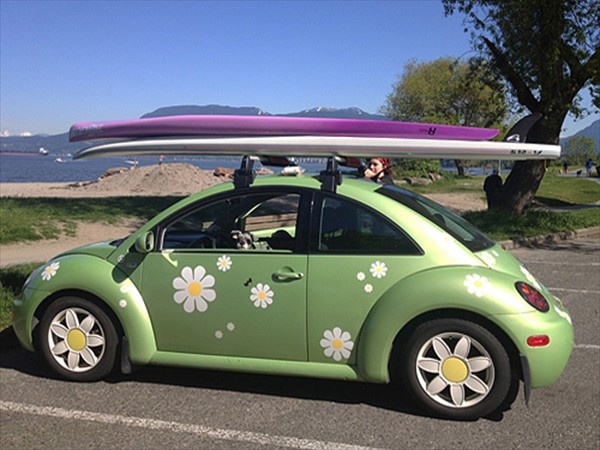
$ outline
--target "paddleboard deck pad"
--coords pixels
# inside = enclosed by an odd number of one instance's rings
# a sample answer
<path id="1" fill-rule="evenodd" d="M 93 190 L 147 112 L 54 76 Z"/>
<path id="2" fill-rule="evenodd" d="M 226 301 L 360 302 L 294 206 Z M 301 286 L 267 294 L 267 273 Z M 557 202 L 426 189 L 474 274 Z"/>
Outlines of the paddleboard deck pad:
<path id="1" fill-rule="evenodd" d="M 69 138 L 71 142 L 104 139 L 139 139 L 160 137 L 205 136 L 330 136 L 396 138 L 418 139 L 489 140 L 499 135 L 499 130 L 495 129 L 434 124 L 376 120 L 266 116 L 182 115 L 107 122 L 88 122 L 75 124 L 70 128 Z"/>

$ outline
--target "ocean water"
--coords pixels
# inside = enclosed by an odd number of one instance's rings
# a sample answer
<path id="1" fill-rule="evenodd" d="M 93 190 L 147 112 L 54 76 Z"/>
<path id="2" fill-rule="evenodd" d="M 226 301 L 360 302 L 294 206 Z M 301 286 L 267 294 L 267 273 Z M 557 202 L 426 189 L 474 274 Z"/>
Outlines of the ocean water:
<path id="1" fill-rule="evenodd" d="M 30 154 L 0 153 L 0 182 L 71 182 L 96 180 L 110 168 L 123 167 L 130 167 L 132 162 L 126 158 L 118 157 L 112 157 L 92 158 L 74 161 L 68 156 L 39 155 L 34 153 Z M 205 170 L 213 170 L 217 167 L 222 167 L 234 169 L 240 167 L 240 158 L 195 158 L 166 158 L 163 163 L 188 163 Z M 138 167 L 157 164 L 159 157 L 149 156 L 138 158 Z M 315 173 L 325 165 L 315 164 L 300 164 L 309 173 Z M 277 173 L 281 168 L 270 168 Z M 260 169 L 260 163 L 256 166 Z"/>

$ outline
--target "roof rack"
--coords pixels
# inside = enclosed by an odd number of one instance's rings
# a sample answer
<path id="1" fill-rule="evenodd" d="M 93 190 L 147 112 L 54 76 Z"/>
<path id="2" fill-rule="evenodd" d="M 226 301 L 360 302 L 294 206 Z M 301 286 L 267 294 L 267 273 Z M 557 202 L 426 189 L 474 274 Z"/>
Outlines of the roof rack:
<path id="1" fill-rule="evenodd" d="M 321 183 L 321 189 L 330 192 L 335 193 L 338 185 L 341 185 L 342 181 L 342 176 L 341 172 L 338 168 L 338 162 L 337 157 L 333 156 L 329 156 L 327 160 L 327 165 L 325 170 L 320 172 L 318 178 Z"/>
<path id="2" fill-rule="evenodd" d="M 239 189 L 244 188 L 250 187 L 253 183 L 256 177 L 256 172 L 253 168 L 255 162 L 259 160 L 259 158 L 255 156 L 244 155 L 241 162 L 240 168 L 235 170 L 233 180 L 235 188 Z"/>

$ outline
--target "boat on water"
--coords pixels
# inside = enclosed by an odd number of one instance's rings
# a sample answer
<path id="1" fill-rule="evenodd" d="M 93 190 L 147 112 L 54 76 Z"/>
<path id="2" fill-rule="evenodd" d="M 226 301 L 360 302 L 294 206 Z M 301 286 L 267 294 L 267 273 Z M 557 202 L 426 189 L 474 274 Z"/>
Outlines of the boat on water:
<path id="1" fill-rule="evenodd" d="M 43 147 L 40 147 L 38 151 L 38 152 L 40 155 L 44 155 L 44 156 L 49 154 L 49 151 Z"/>

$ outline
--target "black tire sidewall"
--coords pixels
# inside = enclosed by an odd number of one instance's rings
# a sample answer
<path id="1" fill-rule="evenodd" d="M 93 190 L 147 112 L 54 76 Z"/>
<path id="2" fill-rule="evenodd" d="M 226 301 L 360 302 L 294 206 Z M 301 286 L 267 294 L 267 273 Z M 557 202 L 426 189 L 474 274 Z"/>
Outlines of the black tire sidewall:
<path id="1" fill-rule="evenodd" d="M 99 307 L 89 300 L 77 297 L 64 297 L 54 301 L 45 311 L 42 318 L 38 337 L 40 343 L 39 348 L 44 358 L 51 368 L 59 375 L 64 378 L 74 381 L 95 381 L 103 378 L 113 371 L 115 364 L 117 352 L 118 336 L 113 323 L 109 316 Z M 95 366 L 84 372 L 74 372 L 67 369 L 60 365 L 55 359 L 48 344 L 48 332 L 53 319 L 62 311 L 70 308 L 77 308 L 82 309 L 94 316 L 104 331 L 105 345 L 104 352 L 100 360 Z"/>
<path id="2" fill-rule="evenodd" d="M 457 319 L 435 319 L 417 326 L 403 347 L 401 374 L 403 384 L 417 403 L 429 413 L 439 417 L 460 420 L 473 420 L 490 414 L 502 406 L 515 380 L 508 354 L 499 340 L 490 332 L 478 324 L 467 320 Z M 433 400 L 422 388 L 417 378 L 416 359 L 420 348 L 424 345 L 426 341 L 439 334 L 449 332 L 456 332 L 469 336 L 480 343 L 489 354 L 494 364 L 495 376 L 494 383 L 490 392 L 482 401 L 470 407 L 458 408 L 447 407 Z"/>

